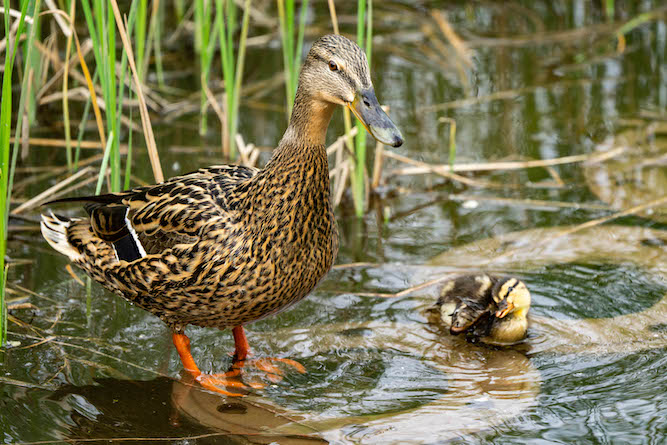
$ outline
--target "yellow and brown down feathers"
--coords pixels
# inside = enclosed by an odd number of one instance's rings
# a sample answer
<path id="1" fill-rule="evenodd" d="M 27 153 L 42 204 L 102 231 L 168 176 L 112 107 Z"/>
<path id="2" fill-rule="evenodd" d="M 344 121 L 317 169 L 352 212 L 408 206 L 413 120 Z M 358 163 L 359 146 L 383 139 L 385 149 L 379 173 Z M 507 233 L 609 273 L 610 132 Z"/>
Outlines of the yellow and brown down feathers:
<path id="1" fill-rule="evenodd" d="M 501 278 L 483 274 L 458 276 L 446 282 L 441 289 L 440 296 L 436 304 L 437 321 L 449 330 L 452 335 L 464 333 L 469 339 L 495 343 L 511 343 L 524 339 L 527 328 L 527 320 L 526 316 L 530 305 L 530 293 L 523 282 L 515 278 Z"/>

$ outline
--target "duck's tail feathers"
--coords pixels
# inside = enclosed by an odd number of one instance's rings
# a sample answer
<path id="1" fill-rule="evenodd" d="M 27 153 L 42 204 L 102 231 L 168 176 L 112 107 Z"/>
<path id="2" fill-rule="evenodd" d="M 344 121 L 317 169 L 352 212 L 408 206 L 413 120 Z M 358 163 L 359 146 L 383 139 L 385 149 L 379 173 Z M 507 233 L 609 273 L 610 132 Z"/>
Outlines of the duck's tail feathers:
<path id="1" fill-rule="evenodd" d="M 68 242 L 67 235 L 67 230 L 72 222 L 69 218 L 56 216 L 52 211 L 47 215 L 41 215 L 42 219 L 40 223 L 42 235 L 53 248 L 64 255 L 65 255 L 72 261 L 76 261 L 82 259 L 82 254 Z"/>

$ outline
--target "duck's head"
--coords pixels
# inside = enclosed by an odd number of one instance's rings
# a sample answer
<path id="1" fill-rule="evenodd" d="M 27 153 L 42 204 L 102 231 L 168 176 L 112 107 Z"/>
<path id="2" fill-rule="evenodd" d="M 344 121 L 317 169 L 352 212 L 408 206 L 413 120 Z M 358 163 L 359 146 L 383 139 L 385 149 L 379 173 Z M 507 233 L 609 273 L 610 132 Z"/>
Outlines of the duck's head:
<path id="1" fill-rule="evenodd" d="M 299 78 L 299 88 L 297 92 L 297 102 L 300 95 L 325 103 L 345 106 L 351 110 L 375 139 L 382 143 L 397 147 L 403 143 L 403 137 L 398 129 L 382 109 L 376 97 L 370 76 L 369 68 L 366 56 L 357 44 L 342 36 L 336 35 L 326 35 L 314 42 L 307 56 Z"/>
<path id="2" fill-rule="evenodd" d="M 509 278 L 500 281 L 495 285 L 492 293 L 494 301 L 497 303 L 498 309 L 495 314 L 497 318 L 504 318 L 509 314 L 513 314 L 525 316 L 531 304 L 531 297 L 527 287 L 523 282 L 515 278 Z"/>

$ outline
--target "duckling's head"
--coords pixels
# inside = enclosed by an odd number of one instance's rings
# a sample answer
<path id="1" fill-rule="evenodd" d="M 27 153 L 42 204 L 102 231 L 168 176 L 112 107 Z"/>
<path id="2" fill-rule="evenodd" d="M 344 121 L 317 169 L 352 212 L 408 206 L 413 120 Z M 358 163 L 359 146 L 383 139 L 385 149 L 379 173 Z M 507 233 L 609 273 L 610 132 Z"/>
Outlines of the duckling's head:
<path id="1" fill-rule="evenodd" d="M 495 314 L 497 318 L 504 318 L 509 314 L 525 316 L 530 306 L 531 300 L 530 293 L 523 282 L 515 278 L 502 279 L 495 285 L 492 293 L 494 301 L 497 303 L 498 309 Z"/>
<path id="2" fill-rule="evenodd" d="M 340 35 L 326 35 L 314 42 L 307 56 L 300 74 L 296 101 L 306 98 L 328 104 L 341 105 L 350 109 L 375 139 L 383 143 L 397 147 L 403 143 L 403 138 L 400 132 L 380 106 L 373 88 L 366 56 L 356 43 Z"/>

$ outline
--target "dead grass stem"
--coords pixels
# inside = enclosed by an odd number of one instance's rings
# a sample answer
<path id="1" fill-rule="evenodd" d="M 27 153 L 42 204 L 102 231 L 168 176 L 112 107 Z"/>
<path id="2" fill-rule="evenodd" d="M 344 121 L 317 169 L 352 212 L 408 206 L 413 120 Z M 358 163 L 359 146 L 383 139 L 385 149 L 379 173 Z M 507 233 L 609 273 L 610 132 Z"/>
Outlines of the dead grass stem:
<path id="1" fill-rule="evenodd" d="M 63 180 L 44 191 L 11 211 L 12 215 L 21 213 L 28 210 L 35 208 L 45 201 L 59 190 L 82 177 L 89 174 L 95 170 L 91 167 L 86 167 Z"/>

